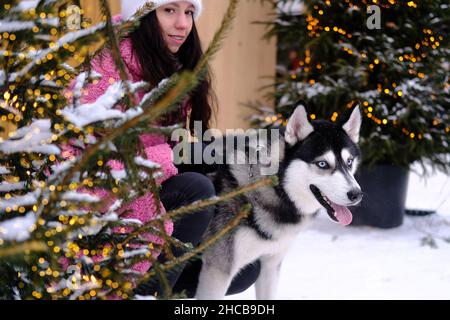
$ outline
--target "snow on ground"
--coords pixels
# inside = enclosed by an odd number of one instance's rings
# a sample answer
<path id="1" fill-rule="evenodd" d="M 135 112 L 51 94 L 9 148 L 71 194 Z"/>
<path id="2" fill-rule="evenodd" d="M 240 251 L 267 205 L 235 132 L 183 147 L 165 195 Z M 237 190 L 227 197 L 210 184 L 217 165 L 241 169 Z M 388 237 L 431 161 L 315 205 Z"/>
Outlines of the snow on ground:
<path id="1" fill-rule="evenodd" d="M 436 174 L 425 182 L 416 175 L 411 173 L 406 206 L 412 209 L 435 209 L 437 213 L 422 217 L 405 216 L 404 223 L 398 228 L 384 230 L 367 226 L 343 227 L 334 223 L 325 215 L 319 216 L 308 228 L 301 232 L 284 261 L 281 272 L 278 294 L 278 299 L 294 300 L 301 299 L 315 299 L 319 300 L 338 299 L 450 299 L 450 178 L 442 174 Z M 226 297 L 228 299 L 254 299 L 254 285 L 243 293 Z M 434 239 L 436 247 L 423 243 L 423 239 L 430 237 Z"/>

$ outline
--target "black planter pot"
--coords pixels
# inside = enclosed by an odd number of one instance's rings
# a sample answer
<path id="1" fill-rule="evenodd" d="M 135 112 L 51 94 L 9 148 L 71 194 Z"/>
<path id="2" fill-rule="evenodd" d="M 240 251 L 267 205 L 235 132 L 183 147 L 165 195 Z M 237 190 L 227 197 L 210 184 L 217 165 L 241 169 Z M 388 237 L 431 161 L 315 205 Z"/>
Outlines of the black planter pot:
<path id="1" fill-rule="evenodd" d="M 378 165 L 371 169 L 361 167 L 356 177 L 362 189 L 364 196 L 360 206 L 351 208 L 353 215 L 352 225 L 367 225 L 382 228 L 392 228 L 401 226 L 405 212 L 405 205 L 409 173 L 407 169 L 390 165 Z"/>

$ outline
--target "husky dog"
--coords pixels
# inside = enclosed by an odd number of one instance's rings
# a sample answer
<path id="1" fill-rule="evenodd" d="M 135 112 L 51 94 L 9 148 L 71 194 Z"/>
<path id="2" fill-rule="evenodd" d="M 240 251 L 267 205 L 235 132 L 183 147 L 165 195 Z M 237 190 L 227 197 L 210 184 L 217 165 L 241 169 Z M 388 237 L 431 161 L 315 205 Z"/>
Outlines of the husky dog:
<path id="1" fill-rule="evenodd" d="M 243 204 L 249 203 L 253 206 L 250 215 L 241 221 L 239 225 L 204 253 L 202 257 L 203 262 L 196 294 L 196 299 L 222 299 L 235 275 L 245 266 L 259 259 L 261 263 L 261 271 L 256 283 L 256 299 L 274 299 L 282 261 L 288 249 L 305 223 L 322 210 L 326 212 L 332 221 L 345 225 L 351 224 L 352 215 L 347 207 L 358 204 L 362 198 L 362 192 L 354 176 L 360 157 L 360 152 L 357 145 L 361 123 L 361 114 L 358 106 L 353 110 L 350 117 L 342 126 L 326 121 L 309 121 L 304 107 L 300 104 L 290 118 L 276 146 L 268 142 L 263 147 L 268 149 L 269 155 L 277 151 L 279 164 L 277 175 L 279 180 L 278 186 L 264 187 L 216 206 L 215 215 L 207 231 L 207 237 L 222 229 L 226 224 L 236 216 Z M 263 177 L 264 165 L 240 164 L 226 164 L 220 166 L 214 178 L 214 183 L 218 192 L 227 192 L 239 186 L 243 186 Z"/>

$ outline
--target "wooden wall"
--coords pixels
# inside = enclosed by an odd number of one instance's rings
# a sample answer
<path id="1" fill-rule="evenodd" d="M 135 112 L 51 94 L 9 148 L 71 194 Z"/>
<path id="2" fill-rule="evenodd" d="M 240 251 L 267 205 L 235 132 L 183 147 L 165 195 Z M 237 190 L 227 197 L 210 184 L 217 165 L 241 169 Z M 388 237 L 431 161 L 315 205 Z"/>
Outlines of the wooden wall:
<path id="1" fill-rule="evenodd" d="M 236 18 L 233 23 L 233 28 L 226 39 L 224 45 L 211 65 L 214 77 L 213 83 L 218 99 L 218 122 L 216 126 L 222 130 L 229 128 L 248 128 L 247 118 L 251 115 L 252 111 L 240 104 L 258 100 L 272 105 L 272 103 L 263 99 L 263 93 L 257 90 L 262 87 L 271 83 L 271 79 L 263 79 L 263 77 L 273 76 L 275 72 L 276 58 L 276 42 L 263 40 L 264 29 L 262 25 L 253 24 L 254 21 L 264 21 L 270 19 L 271 8 L 267 5 L 264 7 L 259 0 L 241 0 Z M 196 23 L 205 49 L 219 26 L 228 5 L 228 0 L 203 0 L 204 11 Z M 81 0 L 82 7 L 88 17 L 91 17 L 93 21 L 99 21 L 100 13 L 98 1 L 88 0 Z M 114 15 L 120 12 L 120 0 L 109 0 Z"/>
<path id="2" fill-rule="evenodd" d="M 219 102 L 218 123 L 217 127 L 223 130 L 227 128 L 248 128 L 247 118 L 251 115 L 252 111 L 240 104 L 258 100 L 263 101 L 263 94 L 257 90 L 261 87 L 270 84 L 272 80 L 263 79 L 263 77 L 274 76 L 276 61 L 276 44 L 274 40 L 268 42 L 262 39 L 264 32 L 264 26 L 253 24 L 254 21 L 265 21 L 270 19 L 269 14 L 271 10 L 268 6 L 262 7 L 259 0 L 241 0 L 236 18 L 233 24 L 233 28 L 226 39 L 224 45 L 213 62 L 212 67 L 215 78 L 214 84 Z M 204 44 L 206 47 L 219 25 L 223 15 L 227 9 L 228 1 L 224 0 L 205 0 L 203 13 L 198 22 L 198 28 Z"/>

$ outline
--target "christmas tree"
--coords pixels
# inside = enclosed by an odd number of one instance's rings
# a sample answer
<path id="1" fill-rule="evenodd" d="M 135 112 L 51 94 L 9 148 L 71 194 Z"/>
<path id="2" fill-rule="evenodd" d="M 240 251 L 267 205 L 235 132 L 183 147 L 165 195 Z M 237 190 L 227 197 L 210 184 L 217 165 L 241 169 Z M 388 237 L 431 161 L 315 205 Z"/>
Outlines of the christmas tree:
<path id="1" fill-rule="evenodd" d="M 269 1 L 278 8 L 278 17 L 267 24 L 269 28 L 268 36 L 277 36 L 279 48 L 279 71 L 275 89 L 276 112 L 265 111 L 253 120 L 260 126 L 282 126 L 295 107 L 295 101 L 302 100 L 307 103 L 312 118 L 324 118 L 339 122 L 344 116 L 346 109 L 358 104 L 365 115 L 362 130 L 361 146 L 365 164 L 370 166 L 376 164 L 391 164 L 407 168 L 414 161 L 427 162 L 446 172 L 449 167 L 448 155 L 450 151 L 449 140 L 449 65 L 448 30 L 449 7 L 447 2 L 438 0 L 408 1 L 387 0 L 341 1 L 289 0 Z"/>
<path id="2" fill-rule="evenodd" d="M 117 47 L 120 37 L 137 26 L 141 17 L 149 12 L 146 8 L 130 20 L 113 24 L 110 11 L 106 0 L 101 1 L 104 14 L 103 22 L 93 26 L 84 21 L 76 1 L 48 0 L 27 2 L 2 0 L 0 11 L 0 111 L 2 136 L 0 143 L 0 299 L 84 299 L 133 298 L 133 290 L 139 283 L 158 277 L 164 284 L 165 274 L 178 265 L 197 255 L 237 224 L 237 220 L 196 248 L 172 238 L 167 231 L 170 222 L 182 215 L 233 197 L 273 181 L 269 178 L 232 193 L 186 206 L 164 214 L 158 209 L 159 215 L 147 223 L 126 217 L 128 204 L 149 192 L 158 201 L 160 166 L 143 156 L 134 156 L 141 148 L 138 137 L 143 133 L 168 134 L 177 127 L 162 128 L 149 125 L 164 113 L 168 112 L 194 88 L 203 74 L 208 61 L 217 52 L 234 15 L 237 1 L 232 1 L 221 26 L 201 61 L 195 70 L 174 75 L 146 94 L 139 104 L 134 103 L 137 90 L 149 90 L 146 82 L 132 83 L 128 80 Z M 86 86 L 99 80 L 99 75 L 90 69 L 90 60 L 96 52 L 91 52 L 94 43 L 98 53 L 105 45 L 111 49 L 122 80 L 113 83 L 94 103 L 81 103 L 80 98 Z M 184 248 L 187 252 L 176 259 L 171 251 L 174 246 Z M 161 263 L 155 259 L 162 250 L 167 258 L 167 262 Z M 171 296 L 171 288 L 165 287 L 164 297 Z M 110 162 L 121 163 L 120 169 L 114 169 Z M 243 208 L 240 219 L 248 213 L 248 208 Z M 77 147 L 85 151 L 75 153 Z M 118 110 L 118 105 L 127 107 Z"/>

